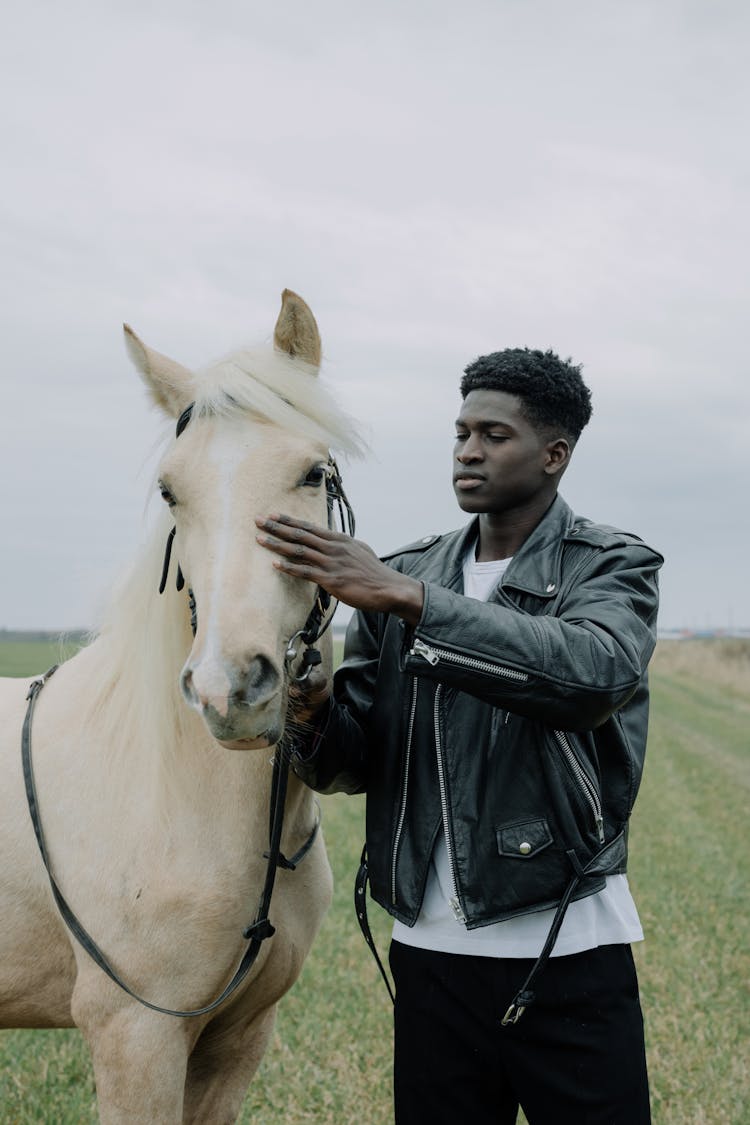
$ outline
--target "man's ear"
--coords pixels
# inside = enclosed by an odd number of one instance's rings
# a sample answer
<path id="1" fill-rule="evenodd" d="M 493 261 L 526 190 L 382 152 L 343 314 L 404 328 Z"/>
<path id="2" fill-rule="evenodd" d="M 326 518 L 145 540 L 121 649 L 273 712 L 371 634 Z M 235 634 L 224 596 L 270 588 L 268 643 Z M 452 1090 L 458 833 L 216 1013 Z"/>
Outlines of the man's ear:
<path id="1" fill-rule="evenodd" d="M 545 460 L 544 469 L 545 473 L 551 476 L 561 475 L 567 467 L 571 458 L 572 450 L 571 444 L 567 439 L 560 437 L 548 443 L 545 447 Z"/>

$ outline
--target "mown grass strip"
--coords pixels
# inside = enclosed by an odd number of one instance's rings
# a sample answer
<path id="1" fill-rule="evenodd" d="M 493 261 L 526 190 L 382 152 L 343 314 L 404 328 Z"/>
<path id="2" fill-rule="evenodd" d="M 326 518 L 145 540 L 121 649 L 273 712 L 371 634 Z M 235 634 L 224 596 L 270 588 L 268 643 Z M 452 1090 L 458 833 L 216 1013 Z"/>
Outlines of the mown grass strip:
<path id="1" fill-rule="evenodd" d="M 746 927 L 750 913 L 750 860 L 746 845 L 749 752 L 745 704 L 716 691 L 707 702 L 707 684 L 679 682 L 660 677 L 657 664 L 653 677 L 653 719 L 646 775 L 634 818 L 631 839 L 631 881 L 648 940 L 636 949 L 645 1012 L 655 1121 L 667 1125 L 740 1125 L 747 1122 L 750 1076 L 748 1064 L 750 949 Z"/>

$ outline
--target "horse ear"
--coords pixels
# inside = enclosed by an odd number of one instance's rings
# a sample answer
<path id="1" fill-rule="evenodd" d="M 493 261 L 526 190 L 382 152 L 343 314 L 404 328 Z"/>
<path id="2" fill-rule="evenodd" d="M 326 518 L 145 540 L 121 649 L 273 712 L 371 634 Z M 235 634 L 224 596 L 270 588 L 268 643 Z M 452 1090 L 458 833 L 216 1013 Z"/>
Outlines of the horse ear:
<path id="1" fill-rule="evenodd" d="M 125 343 L 130 357 L 143 379 L 154 403 L 172 417 L 178 417 L 194 398 L 193 376 L 190 371 L 175 361 L 150 348 L 142 342 L 129 325 L 123 324 Z"/>
<path id="2" fill-rule="evenodd" d="M 316 368 L 320 366 L 322 354 L 322 344 L 317 324 L 311 310 L 303 299 L 289 289 L 284 289 L 282 296 L 282 304 L 274 332 L 274 344 L 276 348 L 294 357 L 302 359 Z"/>

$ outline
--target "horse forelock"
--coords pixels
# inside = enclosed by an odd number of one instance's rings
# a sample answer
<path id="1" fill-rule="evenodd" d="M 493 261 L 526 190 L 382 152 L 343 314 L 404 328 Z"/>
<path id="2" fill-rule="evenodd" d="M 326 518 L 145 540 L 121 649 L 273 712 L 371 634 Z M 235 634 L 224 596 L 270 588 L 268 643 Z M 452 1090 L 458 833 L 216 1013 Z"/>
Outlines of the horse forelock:
<path id="1" fill-rule="evenodd" d="M 328 447 L 355 456 L 361 455 L 364 443 L 353 420 L 337 404 L 331 392 L 311 365 L 270 347 L 237 349 L 198 373 L 195 399 L 194 416 L 225 416 L 240 413 L 248 413 L 269 421 L 292 433 L 307 437 Z"/>

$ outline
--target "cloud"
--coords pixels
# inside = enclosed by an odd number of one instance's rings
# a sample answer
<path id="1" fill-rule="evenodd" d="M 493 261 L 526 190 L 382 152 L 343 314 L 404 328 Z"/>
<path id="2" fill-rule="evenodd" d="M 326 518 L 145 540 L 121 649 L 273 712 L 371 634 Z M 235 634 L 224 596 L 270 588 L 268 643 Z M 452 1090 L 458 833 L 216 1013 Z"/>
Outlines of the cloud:
<path id="1" fill-rule="evenodd" d="M 382 550 L 461 522 L 448 481 L 460 369 L 478 353 L 521 344 L 553 348 L 581 363 L 594 392 L 595 415 L 564 484 L 573 508 L 651 537 L 669 557 L 664 574 L 665 624 L 725 622 L 729 589 L 735 623 L 750 619 L 745 583 L 740 459 L 750 395 L 744 371 L 748 230 L 744 198 L 749 164 L 740 119 L 748 87 L 743 54 L 748 15 L 744 6 L 592 2 L 567 7 L 551 2 L 383 3 L 368 11 L 330 0 L 311 6 L 292 0 L 282 10 L 236 2 L 58 6 L 31 0 L 8 19 L 0 51 L 4 89 L 0 134 L 6 159 L 0 213 L 3 410 L 0 420 L 0 475 L 5 543 L 0 625 L 84 625 L 140 532 L 150 452 L 162 426 L 149 411 L 121 346 L 121 322 L 127 319 L 151 344 L 194 367 L 240 343 L 269 336 L 281 289 L 288 284 L 309 298 L 321 325 L 329 372 L 350 411 L 370 426 L 373 460 L 346 470 L 362 534 Z"/>

